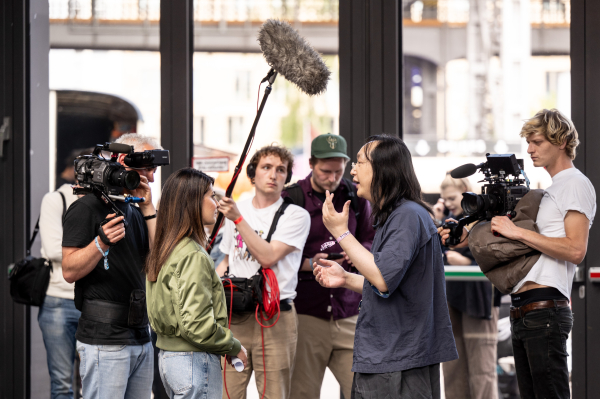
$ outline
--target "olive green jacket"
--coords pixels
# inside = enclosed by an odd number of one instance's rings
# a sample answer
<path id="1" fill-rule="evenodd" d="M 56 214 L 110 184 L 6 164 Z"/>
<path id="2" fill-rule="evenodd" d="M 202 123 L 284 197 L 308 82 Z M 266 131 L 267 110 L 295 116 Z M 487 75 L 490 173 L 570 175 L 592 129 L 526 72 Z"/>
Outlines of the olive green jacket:
<path id="1" fill-rule="evenodd" d="M 164 350 L 178 352 L 199 351 L 217 354 L 237 355 L 242 346 L 227 327 L 227 311 L 223 287 L 220 279 L 215 271 L 212 259 L 201 246 L 189 238 L 185 238 L 177 245 L 160 271 L 156 282 L 146 281 L 146 290 L 148 315 L 152 328 L 158 334 L 157 347 Z"/>

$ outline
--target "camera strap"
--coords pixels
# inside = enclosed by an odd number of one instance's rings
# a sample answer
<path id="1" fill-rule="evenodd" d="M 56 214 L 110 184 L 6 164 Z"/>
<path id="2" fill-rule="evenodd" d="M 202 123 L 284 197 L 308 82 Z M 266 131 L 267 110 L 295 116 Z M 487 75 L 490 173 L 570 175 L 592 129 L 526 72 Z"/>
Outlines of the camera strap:
<path id="1" fill-rule="evenodd" d="M 293 200 L 292 200 L 287 197 L 283 199 L 283 203 L 282 204 L 276 212 L 274 216 L 273 220 L 271 224 L 270 229 L 267 236 L 265 240 L 266 241 L 270 243 L 272 236 L 276 229 L 279 220 L 284 213 L 288 206 L 293 203 Z"/>
<path id="2" fill-rule="evenodd" d="M 31 254 L 31 248 L 39 231 L 39 224 L 41 216 L 42 215 L 39 215 L 30 240 L 29 241 L 26 250 L 26 256 L 30 256 Z M 62 218 L 63 220 L 66 213 L 66 201 L 63 193 L 57 190 L 56 190 L 60 195 L 62 199 L 63 205 L 63 209 Z"/>

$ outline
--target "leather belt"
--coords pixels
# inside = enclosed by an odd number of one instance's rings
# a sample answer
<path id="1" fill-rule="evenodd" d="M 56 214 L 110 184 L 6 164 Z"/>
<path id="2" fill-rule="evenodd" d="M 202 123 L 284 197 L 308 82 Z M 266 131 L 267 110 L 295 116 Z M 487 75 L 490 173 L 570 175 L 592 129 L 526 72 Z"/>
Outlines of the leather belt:
<path id="1" fill-rule="evenodd" d="M 569 306 L 569 300 L 548 300 L 544 301 L 535 302 L 519 307 L 510 307 L 510 317 L 512 320 L 522 318 L 528 313 L 534 310 L 544 309 L 549 308 L 563 308 Z"/>
<path id="2" fill-rule="evenodd" d="M 292 308 L 293 300 L 289 298 L 288 299 L 284 299 L 280 301 L 280 310 L 283 311 L 290 311 Z"/>

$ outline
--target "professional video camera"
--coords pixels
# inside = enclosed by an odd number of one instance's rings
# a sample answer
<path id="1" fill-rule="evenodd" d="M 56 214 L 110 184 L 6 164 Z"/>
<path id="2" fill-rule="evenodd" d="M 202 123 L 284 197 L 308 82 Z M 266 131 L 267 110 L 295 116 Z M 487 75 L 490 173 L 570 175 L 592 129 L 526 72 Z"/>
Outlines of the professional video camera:
<path id="1" fill-rule="evenodd" d="M 169 164 L 169 150 L 148 150 L 141 152 L 134 152 L 133 146 L 116 143 L 106 143 L 102 145 L 97 145 L 91 155 L 84 155 L 77 158 L 74 163 L 76 177 L 79 194 L 83 191 L 90 192 L 96 187 L 109 195 L 116 196 L 123 193 L 123 187 L 133 191 L 139 186 L 140 180 L 139 174 L 134 171 L 127 171 L 125 167 L 117 162 L 118 154 L 123 153 L 127 154 L 124 160 L 125 164 L 131 168 L 136 169 L 153 168 Z M 101 151 L 109 151 L 113 154 L 110 159 L 102 158 Z"/>
<path id="2" fill-rule="evenodd" d="M 446 245 L 454 246 L 460 243 L 464 226 L 477 221 L 490 220 L 495 216 L 507 216 L 512 219 L 515 215 L 514 209 L 523 196 L 530 191 L 529 180 L 525 174 L 522 159 L 516 159 L 515 154 L 486 154 L 487 161 L 478 165 L 468 164 L 458 167 L 451 172 L 452 178 L 462 178 L 470 176 L 479 170 L 486 176 L 481 182 L 486 182 L 482 188 L 482 194 L 478 195 L 471 192 L 463 193 L 461 204 L 463 211 L 466 215 L 457 222 L 448 222 L 443 225 L 443 229 L 450 229 L 450 236 L 446 241 Z"/>
<path id="3" fill-rule="evenodd" d="M 122 212 L 113 204 L 112 199 L 127 202 L 143 202 L 144 198 L 129 196 L 123 196 L 123 189 L 134 190 L 140 185 L 140 175 L 135 171 L 129 170 L 117 161 L 119 153 L 127 154 L 124 159 L 125 164 L 132 169 L 142 169 L 155 168 L 159 166 L 170 165 L 169 150 L 154 149 L 140 152 L 134 152 L 134 146 L 118 143 L 107 143 L 103 145 L 97 145 L 91 155 L 78 156 L 74 162 L 75 174 L 77 185 L 74 189 L 74 194 L 78 195 L 92 193 L 112 208 L 118 216 L 122 216 Z M 102 151 L 108 151 L 112 153 L 111 158 L 107 159 L 102 156 Z"/>

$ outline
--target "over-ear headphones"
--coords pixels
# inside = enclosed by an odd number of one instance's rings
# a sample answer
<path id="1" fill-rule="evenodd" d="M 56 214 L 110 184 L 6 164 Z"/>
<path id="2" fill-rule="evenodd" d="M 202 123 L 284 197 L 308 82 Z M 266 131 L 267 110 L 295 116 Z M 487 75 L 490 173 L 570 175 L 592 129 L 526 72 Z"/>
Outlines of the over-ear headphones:
<path id="1" fill-rule="evenodd" d="M 247 166 L 246 170 L 248 178 L 252 181 L 254 178 L 256 174 L 256 168 L 258 161 L 254 155 L 253 158 L 252 158 Z M 289 168 L 288 170 L 285 183 L 286 184 L 288 184 L 291 180 L 292 176 L 292 172 Z"/>

